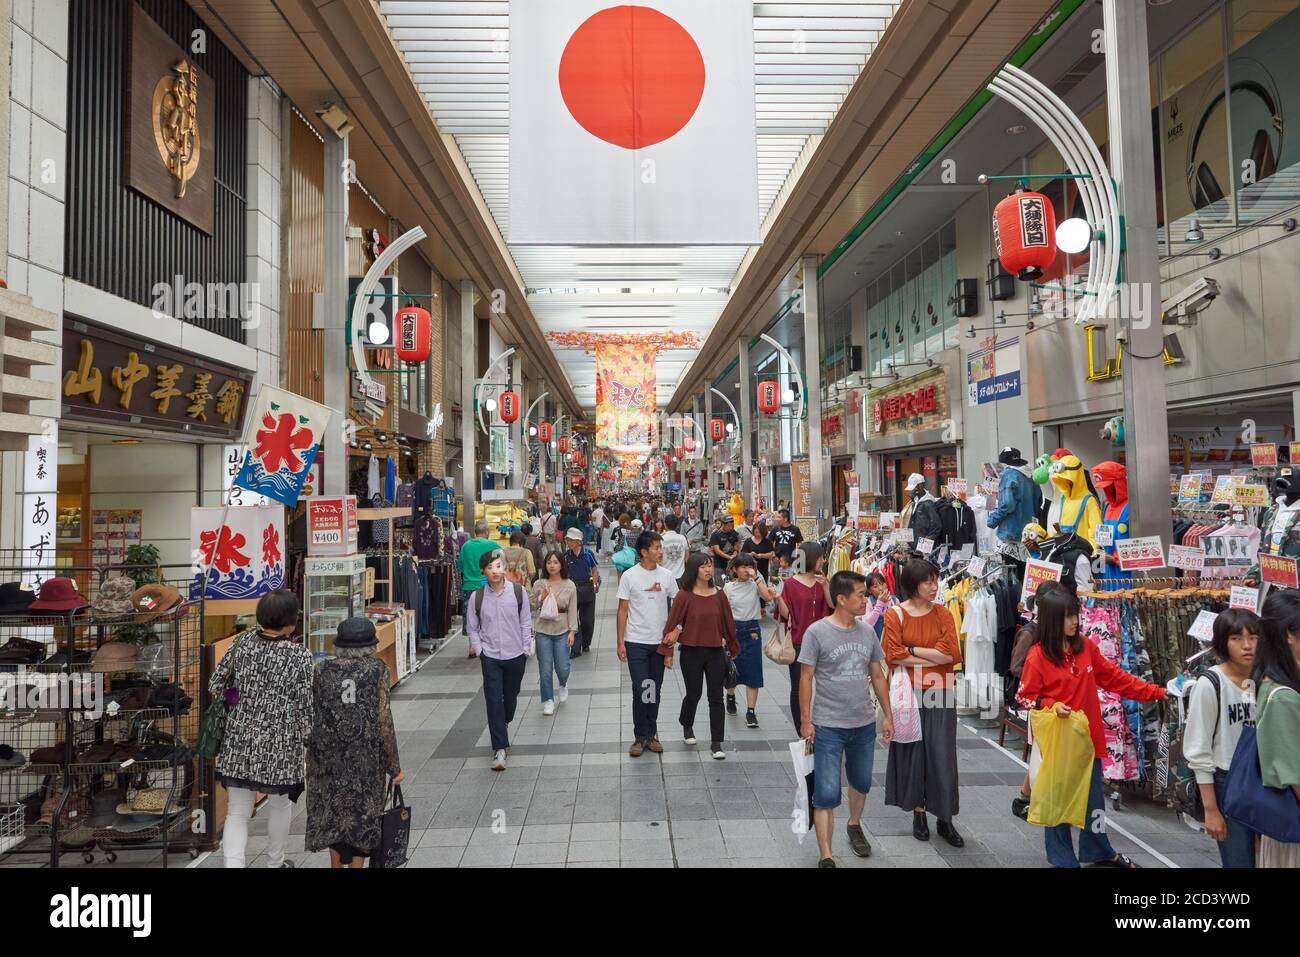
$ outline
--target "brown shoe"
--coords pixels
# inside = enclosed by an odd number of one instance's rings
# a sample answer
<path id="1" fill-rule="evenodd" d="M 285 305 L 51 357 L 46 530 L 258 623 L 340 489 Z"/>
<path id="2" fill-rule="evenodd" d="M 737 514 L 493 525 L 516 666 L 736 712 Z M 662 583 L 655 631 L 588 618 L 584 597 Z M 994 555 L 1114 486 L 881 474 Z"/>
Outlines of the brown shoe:
<path id="1" fill-rule="evenodd" d="M 663 753 L 664 749 L 657 736 L 650 738 L 646 743 L 646 747 L 653 753 Z"/>
<path id="2" fill-rule="evenodd" d="M 631 757 L 639 757 L 644 753 L 645 743 L 642 739 L 636 739 L 630 747 L 628 752 Z"/>

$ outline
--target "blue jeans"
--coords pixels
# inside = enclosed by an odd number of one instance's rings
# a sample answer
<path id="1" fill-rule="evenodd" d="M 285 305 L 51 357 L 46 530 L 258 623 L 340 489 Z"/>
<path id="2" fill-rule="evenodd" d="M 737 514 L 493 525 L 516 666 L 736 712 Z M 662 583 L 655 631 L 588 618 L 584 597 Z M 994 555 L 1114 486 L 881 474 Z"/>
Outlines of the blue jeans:
<path id="1" fill-rule="evenodd" d="M 1255 832 L 1224 816 L 1228 834 L 1223 842 L 1216 842 L 1221 859 L 1222 865 L 1225 869 L 1255 868 Z M 1226 777 L 1226 772 L 1217 769 L 1214 774 L 1214 789 L 1218 806 L 1222 812 Z"/>
<path id="2" fill-rule="evenodd" d="M 844 765 L 850 787 L 862 794 L 867 794 L 871 789 L 876 730 L 873 722 L 858 728 L 842 728 L 815 726 L 814 749 L 814 787 L 811 806 L 816 809 L 833 809 L 841 804 L 841 759 Z"/>
<path id="3" fill-rule="evenodd" d="M 534 635 L 537 642 L 537 655 L 540 683 L 540 694 L 543 701 L 554 700 L 553 685 L 553 675 L 558 676 L 561 687 L 567 686 L 571 667 L 567 641 L 568 633 L 553 635 L 538 632 Z"/>
<path id="4" fill-rule="evenodd" d="M 658 653 L 658 644 L 645 644 L 626 641 L 625 646 L 632 689 L 632 708 L 635 738 L 642 741 L 657 737 L 657 718 L 665 668 L 664 657 Z"/>
<path id="5" fill-rule="evenodd" d="M 1044 828 L 1044 840 L 1047 859 L 1051 865 L 1064 868 L 1078 868 L 1081 863 L 1088 864 L 1115 859 L 1116 853 L 1105 832 L 1104 803 L 1101 759 L 1095 759 L 1092 774 L 1085 819 L 1086 826 L 1080 832 L 1078 857 L 1075 855 L 1071 833 L 1071 826 L 1067 824 Z"/>

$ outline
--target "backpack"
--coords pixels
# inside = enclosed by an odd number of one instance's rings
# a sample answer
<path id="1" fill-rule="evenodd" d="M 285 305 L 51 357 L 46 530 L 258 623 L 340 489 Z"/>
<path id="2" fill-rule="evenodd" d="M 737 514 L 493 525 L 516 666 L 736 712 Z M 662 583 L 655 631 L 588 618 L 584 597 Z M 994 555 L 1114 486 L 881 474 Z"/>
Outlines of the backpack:
<path id="1" fill-rule="evenodd" d="M 481 611 L 486 591 L 488 586 L 484 585 L 474 592 L 474 607 L 476 615 L 481 621 Z M 518 610 L 522 614 L 526 597 L 524 588 L 519 583 L 512 583 L 514 588 L 516 597 Z"/>
<path id="2" fill-rule="evenodd" d="M 526 556 L 512 561 L 507 561 L 506 579 L 518 586 L 524 585 L 527 580 L 526 566 L 527 561 Z"/>
<path id="3" fill-rule="evenodd" d="M 1203 824 L 1205 819 L 1205 810 L 1194 773 L 1187 763 L 1183 753 L 1183 741 L 1186 725 L 1186 717 L 1193 685 L 1189 685 L 1182 698 L 1182 703 L 1177 707 L 1178 725 L 1176 737 L 1172 738 L 1168 753 L 1168 777 L 1166 798 L 1170 807 L 1190 820 Z M 1218 733 L 1221 716 L 1221 688 L 1219 674 L 1212 669 L 1207 669 L 1196 677 L 1206 676 L 1210 681 L 1215 691 L 1216 711 L 1214 735 Z"/>

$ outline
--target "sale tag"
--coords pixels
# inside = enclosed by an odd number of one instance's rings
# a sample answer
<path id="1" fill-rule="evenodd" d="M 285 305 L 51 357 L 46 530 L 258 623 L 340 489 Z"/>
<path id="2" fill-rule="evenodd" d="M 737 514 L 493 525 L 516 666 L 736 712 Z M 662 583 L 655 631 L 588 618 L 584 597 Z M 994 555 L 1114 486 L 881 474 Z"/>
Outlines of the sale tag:
<path id="1" fill-rule="evenodd" d="M 972 558 L 966 570 L 970 576 L 977 578 L 983 575 L 986 567 L 987 559 L 981 556 Z"/>
<path id="2" fill-rule="evenodd" d="M 1245 609 L 1257 613 L 1258 607 L 1259 593 L 1258 589 L 1242 586 L 1232 586 L 1229 607 Z"/>
<path id="3" fill-rule="evenodd" d="M 907 528 L 894 531 L 898 541 L 903 542 L 910 543 L 915 540 L 914 529 Z"/>
<path id="4" fill-rule="evenodd" d="M 1181 502 L 1199 501 L 1200 493 L 1200 477 L 1194 474 L 1186 474 L 1180 479 L 1178 491 L 1178 500 Z"/>
<path id="5" fill-rule="evenodd" d="M 1096 543 L 1098 547 L 1106 548 L 1111 547 L 1114 543 L 1114 527 L 1103 523 L 1095 527 Z"/>
<path id="6" fill-rule="evenodd" d="M 922 538 L 917 544 L 918 550 L 923 554 L 928 555 L 932 553 L 936 544 L 932 539 L 926 538 Z"/>
<path id="7" fill-rule="evenodd" d="M 965 497 L 968 493 L 968 480 L 961 478 L 950 478 L 946 483 L 949 491 L 955 496 Z"/>
<path id="8" fill-rule="evenodd" d="M 1251 447 L 1251 461 L 1253 466 L 1260 467 L 1274 467 L 1278 465 L 1278 447 L 1276 443 L 1253 443 Z"/>
<path id="9" fill-rule="evenodd" d="M 1233 475 L 1221 475 L 1216 480 L 1210 502 L 1231 504 L 1234 500 L 1234 488 L 1244 482 L 1243 476 Z"/>
<path id="10" fill-rule="evenodd" d="M 1244 506 L 1266 506 L 1270 503 L 1267 486 L 1252 484 L 1240 484 L 1233 487 L 1233 504 Z"/>
<path id="11" fill-rule="evenodd" d="M 1300 578 L 1297 571 L 1297 560 L 1293 558 L 1265 555 L 1259 555 L 1260 578 L 1264 582 L 1287 588 L 1295 588 L 1300 587 Z"/>
<path id="12" fill-rule="evenodd" d="M 1206 554 L 1204 548 L 1188 546 L 1171 545 L 1169 549 L 1169 563 L 1171 567 L 1192 571 L 1202 571 L 1205 565 Z"/>
<path id="13" fill-rule="evenodd" d="M 1218 613 L 1208 610 L 1201 610 L 1186 634 L 1204 643 L 1211 642 L 1213 635 L 1213 626 Z"/>
<path id="14" fill-rule="evenodd" d="M 1050 581 L 1060 581 L 1063 571 L 1063 565 L 1034 559 L 1027 560 L 1020 600 L 1022 604 L 1031 596 L 1035 594 L 1041 585 Z"/>
<path id="15" fill-rule="evenodd" d="M 1116 543 L 1116 552 L 1121 570 L 1126 571 L 1161 568 L 1165 566 L 1162 541 L 1159 536 L 1147 536 L 1122 540 Z"/>

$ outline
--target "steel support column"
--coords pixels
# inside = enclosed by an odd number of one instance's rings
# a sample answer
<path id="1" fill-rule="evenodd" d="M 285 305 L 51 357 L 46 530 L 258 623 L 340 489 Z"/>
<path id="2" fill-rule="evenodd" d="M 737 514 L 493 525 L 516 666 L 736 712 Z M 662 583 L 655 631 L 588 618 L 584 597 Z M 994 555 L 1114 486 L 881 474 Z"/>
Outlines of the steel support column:
<path id="1" fill-rule="evenodd" d="M 477 454 L 478 436 L 478 425 L 475 406 L 475 387 L 478 377 L 478 366 L 476 352 L 475 288 L 472 281 L 462 280 L 460 284 L 460 297 L 462 404 L 462 462 L 463 482 L 460 491 L 464 504 L 463 524 L 466 531 L 473 536 L 480 479 Z"/>
<path id="2" fill-rule="evenodd" d="M 1128 0 L 1102 0 L 1111 172 L 1116 184 L 1126 230 L 1123 277 L 1128 287 L 1144 290 L 1143 296 L 1121 295 L 1120 302 L 1147 304 L 1150 314 L 1120 318 L 1120 327 L 1128 336 L 1123 346 L 1123 389 L 1129 495 L 1131 503 L 1131 536 L 1159 535 L 1167 542 L 1172 532 L 1168 452 L 1168 423 L 1162 328 L 1160 320 L 1161 280 L 1157 247 L 1157 224 L 1151 119 L 1148 35 L 1146 5 Z"/>
<path id="3" fill-rule="evenodd" d="M 347 425 L 350 411 L 351 373 L 348 367 L 349 344 L 345 332 L 349 311 L 347 298 L 348 282 L 347 244 L 349 179 L 346 174 L 349 150 L 348 140 L 326 133 L 324 148 L 324 218 L 322 290 L 324 355 L 324 403 L 339 417 L 324 438 L 324 466 L 323 489 L 330 494 L 341 495 L 348 492 L 348 440 L 351 430 Z"/>
<path id="4" fill-rule="evenodd" d="M 807 447 L 813 511 L 820 531 L 824 520 L 830 516 L 832 507 L 830 459 L 823 454 L 822 421 L 823 410 L 820 361 L 820 300 L 817 276 L 818 256 L 803 256 L 803 281 L 802 292 L 804 349 L 803 354 L 805 386 L 807 390 Z M 797 500 L 798 490 L 792 488 L 792 497 Z"/>

